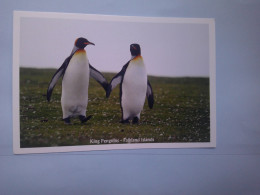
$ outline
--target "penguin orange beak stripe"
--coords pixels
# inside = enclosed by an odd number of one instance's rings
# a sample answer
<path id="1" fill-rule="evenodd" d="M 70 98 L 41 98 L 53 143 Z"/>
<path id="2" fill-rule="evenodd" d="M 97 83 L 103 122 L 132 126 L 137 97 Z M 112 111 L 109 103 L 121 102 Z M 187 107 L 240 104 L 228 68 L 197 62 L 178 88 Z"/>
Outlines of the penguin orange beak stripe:
<path id="1" fill-rule="evenodd" d="M 85 46 L 86 45 L 92 44 L 90 45 L 96 45 L 94 43 L 90 42 L 84 42 Z"/>

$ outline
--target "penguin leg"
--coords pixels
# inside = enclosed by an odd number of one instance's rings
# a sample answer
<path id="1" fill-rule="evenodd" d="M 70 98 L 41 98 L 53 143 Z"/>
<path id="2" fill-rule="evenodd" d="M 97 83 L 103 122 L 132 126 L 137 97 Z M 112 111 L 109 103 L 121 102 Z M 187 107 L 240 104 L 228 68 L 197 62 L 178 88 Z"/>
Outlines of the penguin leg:
<path id="1" fill-rule="evenodd" d="M 132 123 L 134 124 L 138 124 L 139 122 L 139 118 L 138 117 L 134 117 Z"/>
<path id="2" fill-rule="evenodd" d="M 124 109 L 123 108 L 122 106 L 122 121 L 121 119 L 120 123 L 125 124 L 130 124 L 130 121 L 129 121 L 131 118 L 130 114 Z"/>
<path id="3" fill-rule="evenodd" d="M 63 119 L 64 123 L 69 125 L 70 123 L 71 125 L 70 118 L 71 117 L 68 117 Z"/>
<path id="4" fill-rule="evenodd" d="M 86 122 L 93 117 L 91 116 L 93 115 L 88 116 L 88 117 L 81 115 L 80 114 L 79 118 L 81 122 L 81 123 L 85 123 Z"/>

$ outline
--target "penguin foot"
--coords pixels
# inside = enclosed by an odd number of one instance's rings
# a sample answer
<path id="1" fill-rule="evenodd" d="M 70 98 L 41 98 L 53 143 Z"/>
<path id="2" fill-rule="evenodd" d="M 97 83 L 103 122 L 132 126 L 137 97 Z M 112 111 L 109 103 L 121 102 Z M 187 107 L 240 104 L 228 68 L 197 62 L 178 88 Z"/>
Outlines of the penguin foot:
<path id="1" fill-rule="evenodd" d="M 138 124 L 139 122 L 139 118 L 138 117 L 134 117 L 132 123 L 134 124 Z"/>
<path id="2" fill-rule="evenodd" d="M 70 117 L 66 117 L 68 118 L 63 119 L 64 123 L 68 125 L 70 125 L 71 124 L 70 119 Z"/>
<path id="3" fill-rule="evenodd" d="M 129 119 L 125 119 L 127 120 L 121 120 L 120 123 L 125 124 L 130 124 Z"/>
<path id="4" fill-rule="evenodd" d="M 93 115 L 91 115 L 87 117 L 86 117 L 82 115 L 80 115 L 79 118 L 81 122 L 81 123 L 85 123 L 86 122 L 93 117 L 91 116 Z"/>

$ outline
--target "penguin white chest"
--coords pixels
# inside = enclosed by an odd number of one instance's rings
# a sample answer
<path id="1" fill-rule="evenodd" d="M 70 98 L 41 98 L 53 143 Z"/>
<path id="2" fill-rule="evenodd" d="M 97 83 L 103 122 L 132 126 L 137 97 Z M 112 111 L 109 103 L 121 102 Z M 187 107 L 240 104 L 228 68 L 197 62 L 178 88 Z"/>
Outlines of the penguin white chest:
<path id="1" fill-rule="evenodd" d="M 64 75 L 62 83 L 62 93 L 61 100 L 63 112 L 63 118 L 66 118 L 72 116 L 81 115 L 85 116 L 87 104 L 88 104 L 88 97 L 89 75 L 89 64 L 85 50 L 78 50 L 72 57 Z"/>
<path id="2" fill-rule="evenodd" d="M 122 102 L 123 114 L 125 119 L 130 117 L 131 118 L 137 116 L 139 116 L 143 108 L 145 100 L 147 87 L 147 75 L 145 66 L 141 56 L 139 56 L 132 60 L 131 60 L 126 70 L 122 84 Z"/>

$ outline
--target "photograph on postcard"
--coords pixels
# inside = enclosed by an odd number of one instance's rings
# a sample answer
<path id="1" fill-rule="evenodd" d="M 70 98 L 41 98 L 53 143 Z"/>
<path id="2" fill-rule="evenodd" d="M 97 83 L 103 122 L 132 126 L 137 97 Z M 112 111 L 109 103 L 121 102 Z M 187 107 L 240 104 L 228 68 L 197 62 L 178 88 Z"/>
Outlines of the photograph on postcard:
<path id="1" fill-rule="evenodd" d="M 14 97 L 14 101 L 20 102 L 13 105 L 17 117 L 14 117 L 14 141 L 20 149 L 33 148 L 49 148 L 65 146 L 84 146 L 87 151 L 89 146 L 93 145 L 105 148 L 110 145 L 115 145 L 119 148 L 127 143 L 129 148 L 134 145 L 156 148 L 156 144 L 161 143 L 174 148 L 176 144 L 191 144 L 208 147 L 214 146 L 215 140 L 214 109 L 215 105 L 213 94 L 215 82 L 211 77 L 215 77 L 214 56 L 214 19 L 160 18 L 113 16 L 78 14 L 29 12 L 14 12 L 14 70 L 19 79 L 14 81 Z"/>

